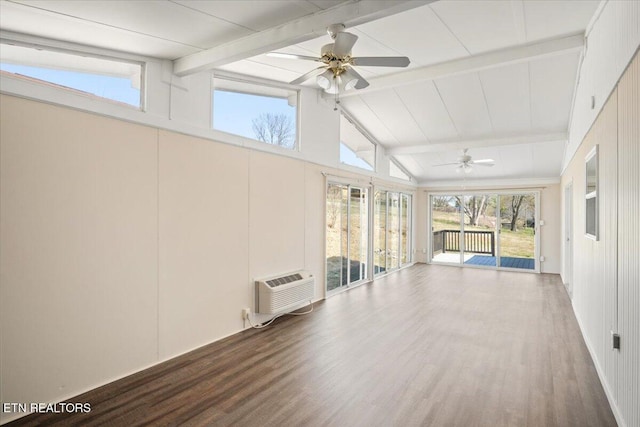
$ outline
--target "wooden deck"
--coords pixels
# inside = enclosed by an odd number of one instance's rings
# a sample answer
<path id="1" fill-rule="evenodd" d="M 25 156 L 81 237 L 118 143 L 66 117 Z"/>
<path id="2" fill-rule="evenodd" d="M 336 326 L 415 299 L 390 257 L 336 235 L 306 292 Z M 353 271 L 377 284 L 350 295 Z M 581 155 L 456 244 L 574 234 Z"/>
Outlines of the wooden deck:
<path id="1" fill-rule="evenodd" d="M 246 331 L 70 400 L 91 403 L 92 412 L 80 415 L 38 415 L 26 417 L 9 425 L 83 425 L 136 426 L 140 425 L 279 426 L 615 426 L 616 423 L 583 340 L 566 293 L 557 275 L 524 275 L 513 272 L 476 269 L 458 269 L 436 265 L 416 265 L 318 303 L 311 315 L 283 318 L 267 329 Z"/>
<path id="2" fill-rule="evenodd" d="M 534 270 L 535 268 L 535 261 L 533 258 L 513 257 L 500 257 L 500 267 Z M 463 263 L 470 265 L 496 266 L 497 257 L 493 256 L 479 255 L 475 255 Z"/>

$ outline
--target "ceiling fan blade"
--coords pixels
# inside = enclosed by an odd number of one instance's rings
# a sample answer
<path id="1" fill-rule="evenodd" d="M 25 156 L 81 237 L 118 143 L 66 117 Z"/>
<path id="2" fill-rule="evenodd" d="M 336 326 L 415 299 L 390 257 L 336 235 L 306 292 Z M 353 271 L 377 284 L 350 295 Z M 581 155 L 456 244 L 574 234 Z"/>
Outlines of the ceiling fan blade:
<path id="1" fill-rule="evenodd" d="M 316 61 L 321 61 L 321 58 L 314 57 L 302 55 L 293 54 L 276 52 L 270 52 L 266 54 L 266 55 L 270 57 L 282 58 L 291 59 L 298 59 Z"/>
<path id="2" fill-rule="evenodd" d="M 352 64 L 358 66 L 375 66 L 398 67 L 407 67 L 410 63 L 409 57 L 357 57 L 352 59 Z"/>
<path id="3" fill-rule="evenodd" d="M 476 164 L 489 164 L 489 163 L 493 164 L 495 161 L 492 159 L 483 159 L 479 160 L 475 160 L 471 161 L 471 163 Z"/>
<path id="4" fill-rule="evenodd" d="M 328 68 L 323 66 L 324 67 L 319 67 L 310 71 L 310 72 L 306 73 L 294 80 L 289 83 L 293 85 L 298 85 L 320 74 L 325 70 Z"/>
<path id="5" fill-rule="evenodd" d="M 358 81 L 354 87 L 356 89 L 361 89 L 365 88 L 369 86 L 369 82 L 356 71 L 352 68 L 354 67 L 349 67 L 349 72 L 353 74 L 358 80 Z"/>
<path id="6" fill-rule="evenodd" d="M 446 166 L 455 165 L 462 165 L 462 163 L 458 162 L 454 162 L 452 163 L 448 163 L 432 165 L 432 167 Z"/>
<path id="7" fill-rule="evenodd" d="M 333 49 L 333 54 L 337 57 L 342 57 L 350 53 L 353 46 L 359 37 L 353 34 L 344 32 L 339 32 L 336 36 Z"/>
<path id="8" fill-rule="evenodd" d="M 478 163 L 474 162 L 471 164 L 479 166 L 484 166 L 491 167 L 495 165 L 494 163 Z"/>

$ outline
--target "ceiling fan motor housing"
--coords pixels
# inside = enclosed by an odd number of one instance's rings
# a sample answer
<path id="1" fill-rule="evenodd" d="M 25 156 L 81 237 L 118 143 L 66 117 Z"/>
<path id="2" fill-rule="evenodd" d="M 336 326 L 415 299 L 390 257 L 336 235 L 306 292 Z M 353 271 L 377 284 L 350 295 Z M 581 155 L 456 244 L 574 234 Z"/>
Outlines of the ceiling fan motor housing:
<path id="1" fill-rule="evenodd" d="M 344 24 L 340 23 L 338 24 L 333 24 L 329 26 L 328 25 L 327 31 L 328 35 L 333 39 L 335 39 L 338 33 L 343 31 L 347 28 Z"/>

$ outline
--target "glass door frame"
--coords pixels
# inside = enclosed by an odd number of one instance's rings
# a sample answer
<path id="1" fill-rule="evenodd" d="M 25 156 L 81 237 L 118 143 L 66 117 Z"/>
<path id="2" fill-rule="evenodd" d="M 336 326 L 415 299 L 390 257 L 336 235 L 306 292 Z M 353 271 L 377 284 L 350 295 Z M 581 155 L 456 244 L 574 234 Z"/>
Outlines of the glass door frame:
<path id="1" fill-rule="evenodd" d="M 450 192 L 428 192 L 427 195 L 427 249 L 427 263 L 431 264 L 457 266 L 473 268 L 492 269 L 521 272 L 531 272 L 540 273 L 540 190 L 536 189 L 511 189 L 507 190 L 474 190 L 459 192 L 454 191 Z M 439 196 L 445 196 L 460 197 L 463 201 L 465 196 L 472 196 L 475 195 L 497 195 L 496 244 L 496 266 L 480 266 L 464 264 L 464 211 L 460 209 L 460 262 L 456 263 L 436 261 L 433 260 L 433 234 L 432 230 L 433 218 L 433 198 Z M 500 266 L 501 250 L 500 234 L 501 226 L 502 213 L 500 209 L 501 201 L 501 196 L 512 195 L 519 195 L 522 194 L 532 194 L 535 196 L 534 229 L 534 270 L 526 269 L 510 268 Z"/>
<path id="2" fill-rule="evenodd" d="M 373 236 L 372 230 L 373 224 L 373 187 L 371 184 L 339 177 L 335 177 L 327 175 L 325 182 L 324 209 L 324 266 L 325 278 L 324 289 L 327 296 L 342 292 L 371 281 L 373 277 L 373 268 L 372 264 L 373 258 L 372 252 Z M 367 192 L 367 209 L 368 217 L 366 222 L 368 228 L 367 236 L 366 277 L 355 282 L 349 283 L 351 274 L 350 255 L 350 242 L 347 242 L 347 252 L 346 256 L 348 264 L 347 271 L 347 279 L 346 284 L 337 287 L 331 290 L 327 290 L 327 275 L 328 271 L 327 266 L 327 199 L 330 185 L 344 186 L 347 187 L 347 205 L 346 207 L 349 218 L 351 210 L 351 188 L 355 187 Z M 350 218 L 347 219 L 347 236 L 350 236 L 351 223 Z"/>
<path id="3" fill-rule="evenodd" d="M 413 211 L 414 207 L 414 201 L 416 197 L 416 192 L 374 185 L 371 200 L 372 206 L 371 253 L 375 252 L 374 242 L 375 226 L 376 222 L 375 213 L 375 194 L 378 192 L 385 192 L 386 211 L 385 218 L 385 270 L 374 274 L 372 277 L 379 277 L 397 271 L 414 263 L 415 232 L 414 221 L 415 216 Z M 394 268 L 389 268 L 389 261 L 390 256 L 389 249 L 389 243 L 387 239 L 389 232 L 389 193 L 398 193 L 398 266 Z M 410 234 L 407 239 L 407 262 L 402 263 L 402 240 L 401 236 L 402 224 L 402 195 L 409 196 L 407 210 L 407 229 Z"/>
<path id="4" fill-rule="evenodd" d="M 502 256 L 501 251 L 501 247 L 502 213 L 500 208 L 500 221 L 498 221 L 499 226 L 497 237 L 497 245 L 496 249 L 497 253 L 496 259 L 497 263 L 497 269 L 506 271 L 527 272 L 541 273 L 540 259 L 540 190 L 521 190 L 516 189 L 512 190 L 503 190 L 495 193 L 497 194 L 497 205 L 501 206 L 501 196 L 526 195 L 534 195 L 535 204 L 534 215 L 534 269 L 512 268 L 500 266 Z"/>

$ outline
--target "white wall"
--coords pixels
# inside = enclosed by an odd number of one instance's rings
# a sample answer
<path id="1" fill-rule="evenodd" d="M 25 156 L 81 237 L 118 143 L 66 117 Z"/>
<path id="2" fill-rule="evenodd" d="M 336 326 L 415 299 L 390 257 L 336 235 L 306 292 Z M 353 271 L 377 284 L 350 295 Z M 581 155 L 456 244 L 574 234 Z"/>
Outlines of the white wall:
<path id="1" fill-rule="evenodd" d="M 0 402 L 44 402 L 70 396 L 153 363 L 158 357 L 157 325 L 158 309 L 158 205 L 157 130 L 102 118 L 48 105 L 2 96 L 0 107 L 0 337 L 2 344 L 0 359 Z"/>
<path id="2" fill-rule="evenodd" d="M 634 55 L 640 44 L 640 2 L 633 0 L 602 0 L 601 6 L 587 29 L 585 48 L 579 73 L 569 130 L 569 140 L 563 164 L 563 170 L 568 165 L 617 83 L 620 77 Z M 593 96 L 595 101 L 595 107 L 591 108 L 591 100 Z"/>
<path id="3" fill-rule="evenodd" d="M 176 355 L 238 331 L 242 326 L 238 309 L 249 305 L 250 298 L 247 281 L 249 277 L 249 198 L 247 193 L 250 178 L 248 150 L 160 130 L 158 137 L 158 157 L 157 164 L 159 179 L 156 191 L 159 195 L 158 207 L 150 215 L 158 215 L 159 311 L 158 339 L 160 360 Z"/>
<path id="4" fill-rule="evenodd" d="M 1 94 L 0 101 L 0 340 L 1 402 L 45 402 L 62 400 L 244 329 L 241 310 L 253 306 L 253 281 L 257 278 L 305 268 L 316 276 L 316 299 L 324 298 L 324 263 L 325 179 L 323 172 L 369 182 L 371 178 L 338 169 L 85 112 Z M 395 187 L 394 183 L 377 180 L 379 184 Z M 2 423 L 12 417 L 3 413 Z"/>
<path id="5" fill-rule="evenodd" d="M 640 45 L 640 3 L 635 1 L 610 1 L 602 3 L 587 32 L 587 43 L 577 85 L 570 130 L 569 144 L 565 153 L 562 188 L 572 181 L 573 270 L 564 274 L 565 279 L 572 277 L 573 305 L 585 339 L 618 422 L 622 426 L 640 426 L 640 302 L 640 264 L 637 257 L 640 252 L 640 234 L 637 227 L 640 208 L 639 142 L 640 80 L 640 67 L 637 52 Z M 596 143 L 600 151 L 599 242 L 584 238 L 584 184 L 585 178 L 584 157 Z M 620 333 L 622 342 L 620 351 L 612 349 L 611 330 Z M 595 101 L 595 107 L 591 109 L 591 96 Z M 564 193 L 562 199 L 564 217 Z"/>
<path id="6" fill-rule="evenodd" d="M 640 282 L 640 265 L 637 257 L 640 252 L 640 233 L 638 229 L 638 213 L 640 209 L 640 176 L 637 169 L 640 159 L 638 110 L 640 112 L 640 59 L 637 55 L 609 98 L 566 169 L 562 178 L 563 188 L 568 182 L 573 182 L 572 207 L 573 270 L 570 275 L 573 279 L 573 306 L 585 339 L 619 424 L 623 426 L 640 426 L 640 292 L 638 286 Z M 599 158 L 599 202 L 599 237 L 598 241 L 585 237 L 585 156 L 598 144 Z M 612 348 L 611 331 L 620 333 L 622 342 L 620 351 Z"/>
<path id="7" fill-rule="evenodd" d="M 640 224 L 638 220 L 640 209 L 640 127 L 640 57 L 636 53 L 636 58 L 621 80 L 618 87 L 618 186 L 617 251 L 618 255 L 617 274 L 618 283 L 617 329 L 623 339 L 624 346 L 619 355 L 619 365 L 617 375 L 617 403 L 628 426 L 640 426 L 640 263 L 638 259 L 640 252 Z"/>

